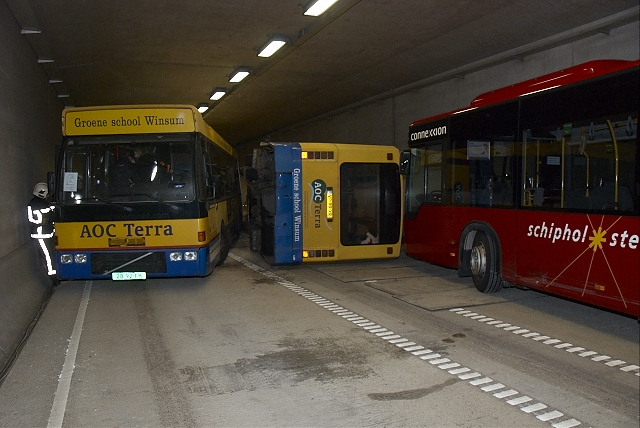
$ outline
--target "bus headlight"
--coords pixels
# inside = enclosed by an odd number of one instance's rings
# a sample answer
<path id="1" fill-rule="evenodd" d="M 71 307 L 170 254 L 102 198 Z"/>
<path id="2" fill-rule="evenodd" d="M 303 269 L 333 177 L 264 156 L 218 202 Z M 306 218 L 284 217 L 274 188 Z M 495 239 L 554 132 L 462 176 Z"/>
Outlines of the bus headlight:
<path id="1" fill-rule="evenodd" d="M 169 255 L 169 260 L 173 262 L 181 261 L 183 258 L 183 256 L 181 252 L 171 252 Z"/>
<path id="2" fill-rule="evenodd" d="M 184 253 L 184 257 L 185 261 L 193 261 L 197 260 L 197 252 L 195 251 L 187 251 Z"/>
<path id="3" fill-rule="evenodd" d="M 61 254 L 60 256 L 60 260 L 61 264 L 69 264 L 73 262 L 73 255 L 71 254 Z"/>
<path id="4" fill-rule="evenodd" d="M 86 263 L 88 259 L 86 254 L 81 253 L 74 255 L 74 259 L 75 263 L 77 263 L 81 264 Z"/>

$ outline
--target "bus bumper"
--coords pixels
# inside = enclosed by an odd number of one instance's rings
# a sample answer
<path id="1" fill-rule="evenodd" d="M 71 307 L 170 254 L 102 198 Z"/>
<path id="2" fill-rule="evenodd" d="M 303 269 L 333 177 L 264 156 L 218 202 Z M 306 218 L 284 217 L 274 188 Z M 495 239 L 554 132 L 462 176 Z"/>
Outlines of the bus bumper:
<path id="1" fill-rule="evenodd" d="M 57 279 L 62 280 L 87 279 L 112 279 L 111 273 L 115 271 L 122 272 L 145 272 L 145 278 L 204 276 L 210 273 L 212 269 L 209 247 L 197 248 L 173 250 L 126 251 L 93 251 L 89 252 L 73 251 L 56 251 L 55 255 L 57 263 Z"/>

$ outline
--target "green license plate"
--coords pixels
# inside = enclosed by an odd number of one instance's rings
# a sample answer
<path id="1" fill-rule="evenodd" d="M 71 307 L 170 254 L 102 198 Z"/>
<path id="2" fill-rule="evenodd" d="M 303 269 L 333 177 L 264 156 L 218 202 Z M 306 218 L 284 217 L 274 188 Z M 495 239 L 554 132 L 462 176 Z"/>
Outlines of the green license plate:
<path id="1" fill-rule="evenodd" d="M 146 280 L 146 272 L 112 272 L 112 280 Z"/>

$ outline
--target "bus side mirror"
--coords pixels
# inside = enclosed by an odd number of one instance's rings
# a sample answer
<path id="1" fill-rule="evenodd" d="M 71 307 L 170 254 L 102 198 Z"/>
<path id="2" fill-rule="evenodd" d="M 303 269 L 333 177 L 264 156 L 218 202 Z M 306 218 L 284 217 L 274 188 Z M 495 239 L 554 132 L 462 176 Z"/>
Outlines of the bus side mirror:
<path id="1" fill-rule="evenodd" d="M 410 150 L 406 150 L 401 152 L 400 161 L 400 174 L 405 175 L 409 173 L 410 162 L 411 158 L 411 152 Z"/>

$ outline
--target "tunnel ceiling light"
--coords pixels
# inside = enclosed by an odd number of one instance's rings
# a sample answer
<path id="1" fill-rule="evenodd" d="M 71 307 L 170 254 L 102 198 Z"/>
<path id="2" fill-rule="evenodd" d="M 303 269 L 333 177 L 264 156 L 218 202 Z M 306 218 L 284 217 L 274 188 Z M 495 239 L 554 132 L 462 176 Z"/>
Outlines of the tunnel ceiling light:
<path id="1" fill-rule="evenodd" d="M 248 68 L 243 67 L 238 69 L 231 75 L 229 82 L 233 83 L 237 83 L 241 81 L 249 75 L 250 71 Z"/>
<path id="2" fill-rule="evenodd" d="M 304 8 L 303 14 L 307 16 L 318 16 L 322 14 L 335 3 L 339 0 L 316 0 L 307 4 Z"/>
<path id="3" fill-rule="evenodd" d="M 206 103 L 200 103 L 197 108 L 198 110 L 201 114 L 207 111 L 209 107 L 210 106 Z"/>
<path id="4" fill-rule="evenodd" d="M 279 36 L 274 36 L 259 50 L 258 57 L 269 57 L 276 53 L 280 49 L 287 43 L 287 38 L 284 36 L 277 35 Z"/>
<path id="5" fill-rule="evenodd" d="M 210 97 L 210 100 L 214 100 L 215 101 L 221 99 L 226 93 L 226 89 L 224 88 L 216 88 L 212 93 Z"/>

